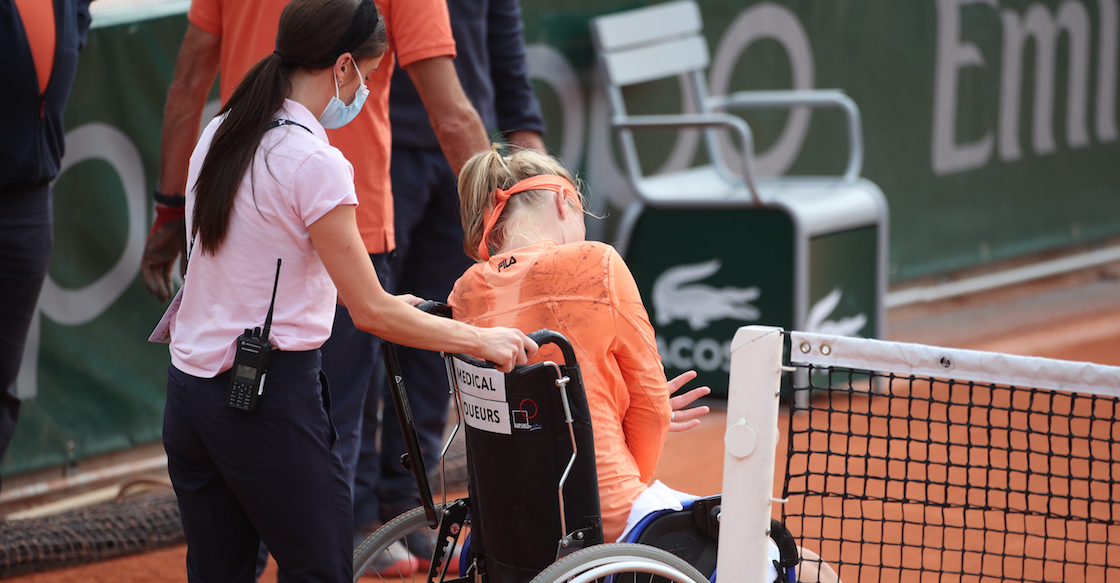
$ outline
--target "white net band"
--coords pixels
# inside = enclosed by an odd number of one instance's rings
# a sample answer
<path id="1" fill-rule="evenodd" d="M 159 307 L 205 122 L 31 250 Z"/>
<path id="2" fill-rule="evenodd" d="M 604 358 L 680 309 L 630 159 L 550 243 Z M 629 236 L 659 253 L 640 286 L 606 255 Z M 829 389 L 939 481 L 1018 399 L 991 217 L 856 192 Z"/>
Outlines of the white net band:
<path id="1" fill-rule="evenodd" d="M 895 342 L 807 333 L 790 332 L 791 342 L 790 362 L 832 367 L 938 378 L 951 378 L 955 380 L 1120 397 L 1120 367 L 1078 362 Z"/>

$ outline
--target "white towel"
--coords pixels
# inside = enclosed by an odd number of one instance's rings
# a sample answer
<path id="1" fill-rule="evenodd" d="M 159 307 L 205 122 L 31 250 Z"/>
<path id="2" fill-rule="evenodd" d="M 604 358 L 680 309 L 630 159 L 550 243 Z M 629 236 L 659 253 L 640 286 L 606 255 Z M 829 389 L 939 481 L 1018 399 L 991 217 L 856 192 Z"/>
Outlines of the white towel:
<path id="1" fill-rule="evenodd" d="M 693 500 L 700 497 L 676 491 L 668 487 L 658 479 L 653 484 L 643 491 L 635 501 L 628 516 L 626 526 L 622 534 L 616 542 L 624 540 L 633 528 L 638 523 L 649 514 L 662 510 L 673 510 L 678 511 L 683 509 L 682 502 Z"/>
<path id="2" fill-rule="evenodd" d="M 648 488 L 635 500 L 628 517 L 626 527 L 617 542 L 624 540 L 630 532 L 643 518 L 652 513 L 663 510 L 671 510 L 678 511 L 683 509 L 683 502 L 694 500 L 700 497 L 673 490 L 657 479 L 653 484 Z M 768 539 L 768 553 L 770 560 L 767 565 L 767 582 L 777 581 L 777 573 L 773 561 L 780 559 L 780 551 L 772 539 Z"/>

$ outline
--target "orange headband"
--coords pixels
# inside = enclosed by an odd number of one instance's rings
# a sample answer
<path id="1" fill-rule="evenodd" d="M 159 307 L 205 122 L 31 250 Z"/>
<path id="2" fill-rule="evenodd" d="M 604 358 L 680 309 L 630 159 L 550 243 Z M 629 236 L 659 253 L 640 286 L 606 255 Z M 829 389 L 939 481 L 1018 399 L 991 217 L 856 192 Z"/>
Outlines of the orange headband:
<path id="1" fill-rule="evenodd" d="M 556 175 L 538 175 L 520 181 L 507 190 L 495 189 L 493 209 L 484 215 L 484 227 L 478 248 L 479 254 L 483 260 L 488 260 L 490 256 L 488 241 L 489 236 L 510 197 L 514 194 L 532 190 L 548 190 L 561 194 L 574 202 L 582 210 L 577 189 L 566 179 Z"/>

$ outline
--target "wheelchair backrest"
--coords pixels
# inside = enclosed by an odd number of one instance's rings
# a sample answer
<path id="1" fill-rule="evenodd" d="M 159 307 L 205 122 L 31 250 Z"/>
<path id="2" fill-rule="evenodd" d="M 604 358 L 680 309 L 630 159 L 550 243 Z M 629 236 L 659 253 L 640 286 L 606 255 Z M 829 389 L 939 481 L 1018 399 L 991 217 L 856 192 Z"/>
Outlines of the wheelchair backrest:
<path id="1" fill-rule="evenodd" d="M 447 355 L 465 432 L 472 528 L 470 553 L 482 564 L 491 583 L 525 583 L 566 552 L 561 543 L 566 536 L 572 549 L 602 542 L 600 510 L 591 419 L 578 364 L 571 358 L 565 364 L 543 363 L 519 367 L 505 375 L 485 363 L 459 355 Z M 558 491 L 563 481 L 563 500 Z M 569 378 L 558 386 L 557 379 Z M 576 456 L 572 460 L 574 440 Z"/>

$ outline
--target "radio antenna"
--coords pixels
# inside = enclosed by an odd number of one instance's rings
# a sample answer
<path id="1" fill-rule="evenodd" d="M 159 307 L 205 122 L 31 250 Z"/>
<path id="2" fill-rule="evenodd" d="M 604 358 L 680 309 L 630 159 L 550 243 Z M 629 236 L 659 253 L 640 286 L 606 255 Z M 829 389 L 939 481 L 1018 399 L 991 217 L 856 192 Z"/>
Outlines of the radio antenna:
<path id="1" fill-rule="evenodd" d="M 278 283 L 281 264 L 281 258 L 277 258 L 277 267 L 273 290 L 269 308 L 264 325 L 262 336 L 263 341 L 268 339 L 268 338 L 273 316 L 273 312 Z"/>

